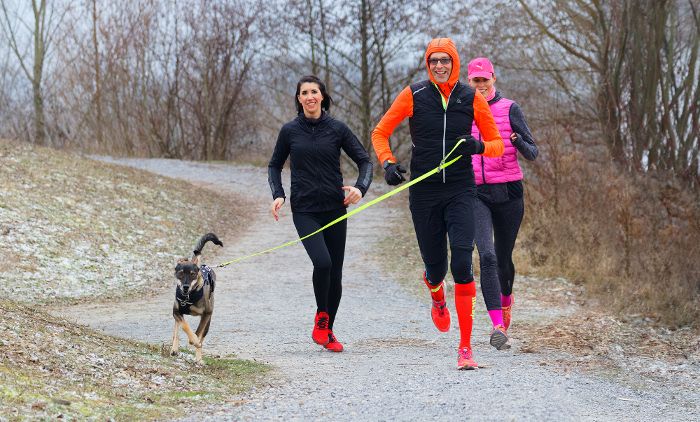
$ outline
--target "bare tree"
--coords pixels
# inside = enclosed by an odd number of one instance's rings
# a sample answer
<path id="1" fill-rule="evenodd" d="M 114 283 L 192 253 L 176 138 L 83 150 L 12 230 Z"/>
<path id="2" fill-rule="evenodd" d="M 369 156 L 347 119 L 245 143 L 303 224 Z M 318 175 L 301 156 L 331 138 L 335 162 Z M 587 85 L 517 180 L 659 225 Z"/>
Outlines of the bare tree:
<path id="1" fill-rule="evenodd" d="M 21 76 L 12 68 L 11 63 L 13 54 L 8 48 L 0 52 L 0 137 L 5 138 L 12 137 L 19 132 L 18 128 L 17 117 L 20 114 L 15 111 L 15 103 L 17 99 L 16 90 L 17 90 L 18 80 Z M 0 45 L 8 45 L 4 37 L 4 33 L 0 33 Z"/>
<path id="2" fill-rule="evenodd" d="M 255 14 L 246 12 L 242 5 L 227 4 L 206 6 L 201 7 L 198 14 L 191 15 L 187 20 L 188 28 L 192 35 L 184 51 L 187 62 L 183 71 L 190 90 L 182 99 L 189 113 L 196 122 L 196 137 L 201 140 L 201 149 L 195 156 L 204 159 L 225 158 L 234 153 L 231 149 L 234 134 L 238 124 L 244 120 L 238 110 L 246 92 L 244 87 L 249 77 L 250 66 L 256 57 L 250 49 L 252 37 L 250 29 L 255 19 Z"/>
<path id="3" fill-rule="evenodd" d="M 309 73 L 316 73 L 323 78 L 336 102 L 335 114 L 344 118 L 366 147 L 370 148 L 370 134 L 373 127 L 396 95 L 423 67 L 422 53 L 431 35 L 427 26 L 440 8 L 419 2 L 396 0 L 359 0 L 331 7 L 327 0 L 306 0 L 282 4 L 290 18 L 284 28 L 284 36 L 280 37 L 272 61 L 282 64 L 281 72 L 293 72 L 297 77 Z M 400 129 L 394 138 L 400 140 L 404 134 Z"/>
<path id="4" fill-rule="evenodd" d="M 32 86 L 34 117 L 34 141 L 41 145 L 47 144 L 44 110 L 44 97 L 42 93 L 42 82 L 48 52 L 52 46 L 54 32 L 60 23 L 60 17 L 56 19 L 53 8 L 48 7 L 46 0 L 31 0 L 33 22 L 25 23 L 19 10 L 9 10 L 7 0 L 1 0 L 0 5 L 2 12 L 3 23 L 2 27 L 11 49 L 19 63 L 20 67 Z M 32 54 L 26 54 L 25 47 L 22 43 L 23 28 L 31 39 L 32 45 Z M 28 57 L 33 61 L 30 63 Z"/>
<path id="5" fill-rule="evenodd" d="M 550 74 L 564 92 L 580 105 L 581 118 L 597 121 L 612 158 L 623 167 L 640 171 L 661 170 L 698 179 L 698 99 L 700 95 L 700 70 L 698 66 L 698 48 L 700 41 L 700 24 L 698 18 L 698 4 L 696 0 L 634 1 L 630 0 L 616 1 L 586 0 L 543 2 L 518 0 L 530 23 L 534 36 L 545 41 L 531 50 L 530 61 L 541 64 L 537 70 Z"/>
<path id="6" fill-rule="evenodd" d="M 103 133 L 104 123 L 102 107 L 101 76 L 101 62 L 98 38 L 98 27 L 99 23 L 98 14 L 97 0 L 91 0 L 92 12 L 92 36 L 93 56 L 94 78 L 94 89 L 93 102 L 96 112 L 95 133 L 98 150 L 104 143 Z"/>

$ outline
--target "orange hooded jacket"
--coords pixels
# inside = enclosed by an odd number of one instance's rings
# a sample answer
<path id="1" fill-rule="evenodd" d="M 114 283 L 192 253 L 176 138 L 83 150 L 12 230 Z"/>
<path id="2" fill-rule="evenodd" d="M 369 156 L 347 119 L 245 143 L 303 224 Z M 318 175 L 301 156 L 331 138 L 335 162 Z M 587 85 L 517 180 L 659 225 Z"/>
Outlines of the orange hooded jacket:
<path id="1" fill-rule="evenodd" d="M 425 54 L 425 63 L 430 80 L 437 86 L 443 98 L 447 100 L 458 81 L 460 72 L 460 62 L 458 52 L 451 38 L 437 38 L 430 41 Z M 395 162 L 397 161 L 390 149 L 389 138 L 399 123 L 408 117 L 413 117 L 413 96 L 410 86 L 406 86 L 400 93 L 372 132 L 372 143 L 380 164 L 386 161 Z M 504 144 L 490 110 L 488 103 L 478 90 L 473 97 L 474 122 L 482 135 L 485 148 L 483 155 L 489 157 L 497 157 L 502 155 L 504 150 Z M 439 84 L 433 77 L 428 61 L 431 54 L 438 52 L 447 53 L 452 59 L 452 70 L 447 82 Z"/>

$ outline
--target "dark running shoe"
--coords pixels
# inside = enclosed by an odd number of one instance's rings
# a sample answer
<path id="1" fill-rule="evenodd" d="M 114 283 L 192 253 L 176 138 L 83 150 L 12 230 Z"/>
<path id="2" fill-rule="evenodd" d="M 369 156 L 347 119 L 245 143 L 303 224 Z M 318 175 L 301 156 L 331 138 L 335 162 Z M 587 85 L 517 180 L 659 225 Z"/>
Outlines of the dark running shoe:
<path id="1" fill-rule="evenodd" d="M 500 325 L 494 327 L 491 333 L 490 338 L 490 344 L 498 350 L 505 350 L 510 349 L 511 345 L 507 344 L 508 340 L 507 334 L 504 326 Z"/>

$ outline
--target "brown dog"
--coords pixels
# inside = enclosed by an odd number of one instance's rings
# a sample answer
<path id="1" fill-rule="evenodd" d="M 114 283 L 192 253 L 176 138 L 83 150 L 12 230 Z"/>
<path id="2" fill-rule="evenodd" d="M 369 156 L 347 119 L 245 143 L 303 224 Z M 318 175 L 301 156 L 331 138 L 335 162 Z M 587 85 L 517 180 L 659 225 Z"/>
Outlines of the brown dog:
<path id="1" fill-rule="evenodd" d="M 179 327 L 188 335 L 189 343 L 196 348 L 196 361 L 202 364 L 202 343 L 208 332 L 214 305 L 214 295 L 216 276 L 213 270 L 209 267 L 200 263 L 202 259 L 201 252 L 205 244 L 210 241 L 219 246 L 224 246 L 214 233 L 208 233 L 201 238 L 195 247 L 191 261 L 185 258 L 179 259 L 175 269 L 175 275 L 178 281 L 173 311 L 175 322 L 171 351 L 171 355 L 177 355 L 179 351 Z M 200 322 L 194 334 L 184 318 L 184 315 L 200 316 Z"/>

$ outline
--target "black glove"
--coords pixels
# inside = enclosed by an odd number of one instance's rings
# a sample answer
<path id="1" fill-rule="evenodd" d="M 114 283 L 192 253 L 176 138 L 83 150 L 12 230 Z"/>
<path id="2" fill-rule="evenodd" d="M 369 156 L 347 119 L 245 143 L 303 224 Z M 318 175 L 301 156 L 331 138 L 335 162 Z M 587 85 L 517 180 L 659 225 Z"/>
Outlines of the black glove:
<path id="1" fill-rule="evenodd" d="M 388 161 L 383 162 L 383 167 L 385 171 L 385 175 L 384 176 L 385 180 L 388 185 L 397 185 L 406 180 L 403 174 L 407 171 L 398 163 L 392 163 Z"/>
<path id="2" fill-rule="evenodd" d="M 462 135 L 457 137 L 458 141 L 464 138 L 465 142 L 462 143 L 458 149 L 460 153 L 468 155 L 478 154 L 482 154 L 485 148 L 484 143 L 470 135 Z"/>

